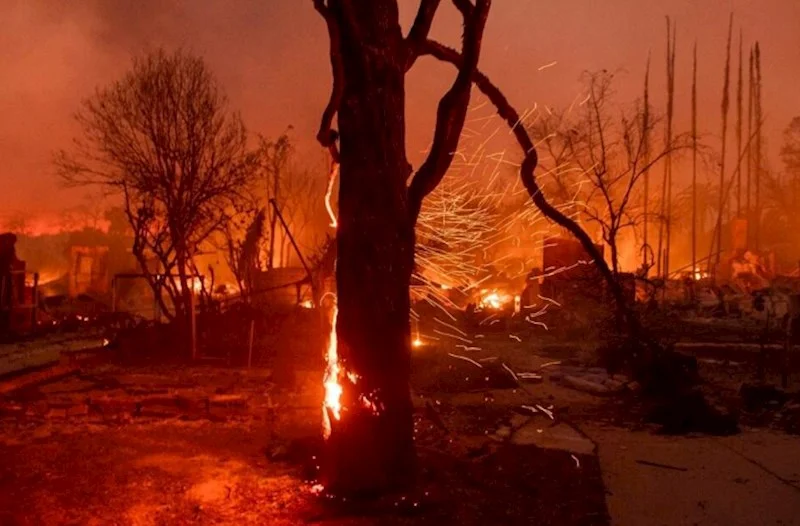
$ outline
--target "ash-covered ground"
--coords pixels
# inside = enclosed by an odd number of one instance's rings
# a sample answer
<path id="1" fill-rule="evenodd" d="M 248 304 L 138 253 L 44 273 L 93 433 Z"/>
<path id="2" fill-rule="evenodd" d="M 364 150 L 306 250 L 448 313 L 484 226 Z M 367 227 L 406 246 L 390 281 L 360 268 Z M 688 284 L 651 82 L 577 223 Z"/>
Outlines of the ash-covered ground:
<path id="1" fill-rule="evenodd" d="M 740 431 L 727 437 L 698 433 L 671 436 L 637 395 L 637 383 L 596 366 L 586 344 L 558 345 L 524 335 L 518 340 L 498 332 L 481 338 L 481 349 L 468 351 L 447 343 L 429 343 L 414 350 L 413 386 L 420 477 L 415 491 L 368 502 L 349 502 L 314 494 L 315 467 L 322 453 L 320 431 L 321 370 L 296 370 L 291 380 L 275 377 L 273 370 L 171 365 L 140 366 L 107 364 L 82 367 L 78 373 L 7 393 L 0 404 L 0 515 L 3 524 L 604 524 L 706 523 L 745 524 L 791 524 L 800 503 L 800 464 L 792 450 L 800 408 L 795 391 L 743 395 L 742 388 L 754 376 L 751 362 L 700 356 L 701 389 L 719 413 L 736 415 Z M 730 506 L 730 494 L 738 495 L 737 506 Z"/>

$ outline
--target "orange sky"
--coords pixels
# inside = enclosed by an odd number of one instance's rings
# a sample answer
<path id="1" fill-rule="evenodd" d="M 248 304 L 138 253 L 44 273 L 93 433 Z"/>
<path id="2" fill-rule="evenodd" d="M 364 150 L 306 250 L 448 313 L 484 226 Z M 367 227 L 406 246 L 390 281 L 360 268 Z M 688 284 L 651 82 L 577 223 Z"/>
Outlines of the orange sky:
<path id="1" fill-rule="evenodd" d="M 0 205 L 0 219 L 16 211 L 41 217 L 81 202 L 86 190 L 61 190 L 50 163 L 52 150 L 68 146 L 75 129 L 70 117 L 84 96 L 120 75 L 129 65 L 131 55 L 159 46 L 182 46 L 205 56 L 228 93 L 233 107 L 241 110 L 250 129 L 273 136 L 292 124 L 302 150 L 316 152 L 313 137 L 319 114 L 327 98 L 330 78 L 325 27 L 308 0 L 83 0 L 69 3 L 44 0 L 0 0 L 0 18 L 5 26 L 0 35 Z M 775 158 L 781 132 L 793 115 L 800 115 L 800 95 L 796 79 L 800 69 L 800 0 L 495 0 L 487 29 L 481 66 L 519 107 L 568 104 L 578 93 L 577 78 L 583 70 L 624 68 L 628 73 L 617 88 L 623 97 L 638 96 L 647 52 L 653 50 L 655 87 L 663 87 L 665 15 L 672 15 L 678 22 L 677 98 L 680 125 L 688 119 L 691 42 L 697 37 L 701 52 L 701 119 L 709 133 L 717 134 L 727 15 L 732 8 L 748 42 L 759 38 L 763 47 L 765 108 L 770 151 Z M 410 75 L 408 93 L 410 156 L 427 144 L 436 101 L 450 81 L 450 69 L 423 60 Z M 456 44 L 460 31 L 455 10 L 445 5 L 434 28 L 434 37 Z M 404 24 L 411 20 L 417 1 L 400 0 Z M 538 67 L 555 61 L 556 65 L 539 72 Z M 660 89 L 654 102 L 661 102 Z"/>

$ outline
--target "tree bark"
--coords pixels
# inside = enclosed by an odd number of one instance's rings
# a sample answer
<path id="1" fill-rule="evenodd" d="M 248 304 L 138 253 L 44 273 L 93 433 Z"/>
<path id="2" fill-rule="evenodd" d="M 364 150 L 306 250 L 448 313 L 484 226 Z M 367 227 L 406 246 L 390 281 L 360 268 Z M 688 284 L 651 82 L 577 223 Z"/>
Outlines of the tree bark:
<path id="1" fill-rule="evenodd" d="M 341 161 L 336 275 L 339 314 L 336 328 L 340 366 L 357 377 L 356 382 L 343 381 L 342 407 L 348 412 L 338 421 L 333 418 L 324 478 L 329 491 L 352 493 L 378 492 L 407 484 L 414 474 L 412 406 L 409 389 L 411 348 L 410 344 L 409 289 L 414 253 L 414 229 L 409 211 L 406 184 L 410 169 L 405 153 L 405 57 L 395 1 L 376 0 L 371 2 L 329 3 L 330 12 L 339 22 L 342 66 L 345 80 L 338 110 Z"/>

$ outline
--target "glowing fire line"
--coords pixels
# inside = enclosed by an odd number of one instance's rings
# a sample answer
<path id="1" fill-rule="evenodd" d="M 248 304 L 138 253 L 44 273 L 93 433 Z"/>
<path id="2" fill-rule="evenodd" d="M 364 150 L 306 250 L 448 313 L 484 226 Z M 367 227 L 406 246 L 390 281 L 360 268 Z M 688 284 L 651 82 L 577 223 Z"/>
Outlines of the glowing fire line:
<path id="1" fill-rule="evenodd" d="M 329 293 L 333 298 L 333 303 L 326 355 L 326 368 L 323 382 L 325 393 L 323 405 L 323 437 L 327 440 L 332 432 L 332 426 L 331 417 L 336 420 L 340 420 L 342 409 L 341 399 L 343 392 L 341 381 L 342 372 L 339 362 L 336 326 L 338 317 L 338 306 L 335 293 Z M 339 172 L 339 163 L 332 159 L 331 171 L 324 199 L 325 206 L 331 220 L 330 227 L 338 229 L 338 220 L 331 203 L 331 198 L 335 182 Z"/>
<path id="2" fill-rule="evenodd" d="M 332 423 L 330 420 L 330 415 L 336 420 L 341 419 L 341 398 L 343 390 L 340 380 L 341 371 L 338 359 L 338 351 L 336 330 L 336 326 L 338 315 L 338 305 L 334 302 L 331 319 L 331 325 L 326 355 L 326 369 L 323 383 L 325 391 L 325 396 L 323 406 L 323 435 L 325 439 L 329 438 L 332 430 Z"/>
<path id="3" fill-rule="evenodd" d="M 338 220 L 333 210 L 331 202 L 331 198 L 335 182 L 339 172 L 339 163 L 333 162 L 324 200 L 326 209 L 331 220 L 330 226 L 335 229 L 338 228 Z"/>

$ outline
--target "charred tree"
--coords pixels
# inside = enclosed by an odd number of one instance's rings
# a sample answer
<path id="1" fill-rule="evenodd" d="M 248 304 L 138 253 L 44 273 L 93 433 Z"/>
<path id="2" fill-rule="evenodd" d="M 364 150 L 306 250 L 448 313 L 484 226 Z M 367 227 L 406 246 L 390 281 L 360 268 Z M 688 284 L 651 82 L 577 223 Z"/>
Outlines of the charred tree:
<path id="1" fill-rule="evenodd" d="M 751 201 L 752 191 L 752 172 L 753 164 L 752 145 L 749 141 L 746 148 L 746 163 L 747 167 L 746 188 L 746 197 L 745 201 L 746 215 L 748 222 L 748 245 L 752 239 L 753 228 L 752 227 L 752 205 Z M 754 88 L 754 57 L 753 50 L 751 47 L 749 57 L 748 88 L 747 132 L 748 136 L 751 137 L 753 133 Z"/>
<path id="2" fill-rule="evenodd" d="M 652 250 L 648 243 L 650 186 L 650 169 L 648 168 L 644 171 L 643 178 L 643 233 L 642 256 L 642 268 L 645 279 L 648 277 L 649 271 L 653 263 L 648 261 L 648 255 Z M 651 139 L 650 126 L 651 117 L 650 112 L 649 90 L 650 68 L 650 55 L 648 54 L 644 83 L 643 107 L 642 122 L 642 129 L 646 131 L 643 140 L 643 152 L 645 164 L 649 166 L 650 162 Z"/>
<path id="3" fill-rule="evenodd" d="M 662 182 L 661 203 L 661 220 L 659 230 L 658 252 L 657 256 L 658 260 L 657 268 L 659 274 L 666 279 L 669 274 L 669 256 L 671 240 L 671 222 L 672 208 L 671 204 L 672 194 L 672 154 L 665 156 L 664 163 L 664 170 Z M 666 121 L 665 142 L 668 146 L 672 143 L 674 110 L 675 52 L 675 28 L 667 16 L 667 114 Z"/>
<path id="4" fill-rule="evenodd" d="M 698 134 L 697 129 L 697 45 L 695 42 L 693 53 L 692 87 L 691 94 L 691 125 L 692 147 L 692 193 L 691 204 L 692 208 L 691 217 L 691 249 L 692 275 L 694 278 L 697 269 L 697 175 Z"/>
<path id="5" fill-rule="evenodd" d="M 247 133 L 238 115 L 229 111 L 225 95 L 202 59 L 181 52 L 169 53 L 160 50 L 135 60 L 132 69 L 118 81 L 102 89 L 86 100 L 76 116 L 81 132 L 71 152 L 58 152 L 56 159 L 57 171 L 68 184 L 96 186 L 122 197 L 125 213 L 134 235 L 132 251 L 163 313 L 186 328 L 192 302 L 192 289 L 199 284 L 193 259 L 230 220 L 231 211 L 239 205 L 258 169 L 259 153 L 249 149 Z"/>
<path id="6" fill-rule="evenodd" d="M 742 214 L 742 175 L 741 173 L 743 149 L 743 37 L 740 30 L 739 43 L 738 72 L 737 93 L 737 126 L 736 130 L 737 150 L 736 183 L 737 191 L 736 202 L 737 206 L 736 211 L 737 218 L 740 218 Z"/>
<path id="7" fill-rule="evenodd" d="M 716 255 L 713 259 L 714 263 L 713 271 L 716 272 L 721 259 L 722 249 L 722 241 L 723 219 L 726 204 L 725 179 L 728 117 L 730 102 L 729 86 L 730 84 L 730 61 L 732 34 L 733 18 L 733 14 L 730 14 L 726 52 L 726 60 L 724 74 L 723 90 L 721 110 L 722 110 L 722 125 L 721 136 L 722 140 L 719 185 L 719 205 L 717 214 L 716 229 Z"/>
<path id="8" fill-rule="evenodd" d="M 620 282 L 586 231 L 546 199 L 534 174 L 539 157 L 519 114 L 495 85 L 477 67 L 490 0 L 451 0 L 465 21 L 461 53 L 427 38 L 440 0 L 423 0 L 410 33 L 404 38 L 399 28 L 397 1 L 313 0 L 328 26 L 333 74 L 333 93 L 323 114 L 318 139 L 340 166 L 337 266 L 338 309 L 334 309 L 335 333 L 332 343 L 337 355 L 336 405 L 325 401 L 328 437 L 323 479 L 329 490 L 340 493 L 380 492 L 409 483 L 414 476 L 412 409 L 409 392 L 410 362 L 409 284 L 414 260 L 414 227 L 424 198 L 434 190 L 449 168 L 463 128 L 472 82 L 490 99 L 500 117 L 508 124 L 524 155 L 520 170 L 521 182 L 543 215 L 575 236 L 594 261 L 614 302 L 621 328 L 625 328 L 634 344 L 625 347 L 637 377 L 645 381 L 655 375 L 668 376 L 664 350 L 648 340 L 634 311 L 627 301 Z M 405 151 L 405 74 L 422 54 L 456 66 L 458 73 L 449 91 L 440 99 L 431 153 L 415 174 L 408 164 Z M 338 114 L 339 132 L 331 127 Z"/>
<path id="9" fill-rule="evenodd" d="M 763 131 L 762 83 L 760 43 L 756 42 L 754 53 L 755 83 L 755 94 L 754 105 L 756 129 L 756 136 L 754 168 L 755 170 L 754 190 L 755 194 L 754 199 L 754 213 L 755 249 L 760 250 L 761 234 L 762 208 L 761 201 L 761 183 L 763 167 L 762 147 L 763 141 Z"/>
<path id="10" fill-rule="evenodd" d="M 405 130 L 405 76 L 423 48 L 440 0 L 423 0 L 412 28 L 405 38 L 400 30 L 397 0 L 353 1 L 349 0 L 314 0 L 314 5 L 327 23 L 333 72 L 333 92 L 323 116 L 318 139 L 340 165 L 336 271 L 338 314 L 335 327 L 341 386 L 341 411 L 326 408 L 330 425 L 324 479 L 329 490 L 341 493 L 378 492 L 408 484 L 413 479 L 415 461 L 411 399 L 409 389 L 411 343 L 410 338 L 409 293 L 415 246 L 414 227 L 424 198 L 435 189 L 450 165 L 459 140 L 469 102 L 472 74 L 477 66 L 490 0 L 452 0 L 464 19 L 463 62 L 452 86 L 439 103 L 434 139 L 429 156 L 414 175 L 406 157 Z M 333 118 L 338 117 L 338 132 L 332 129 Z"/>

